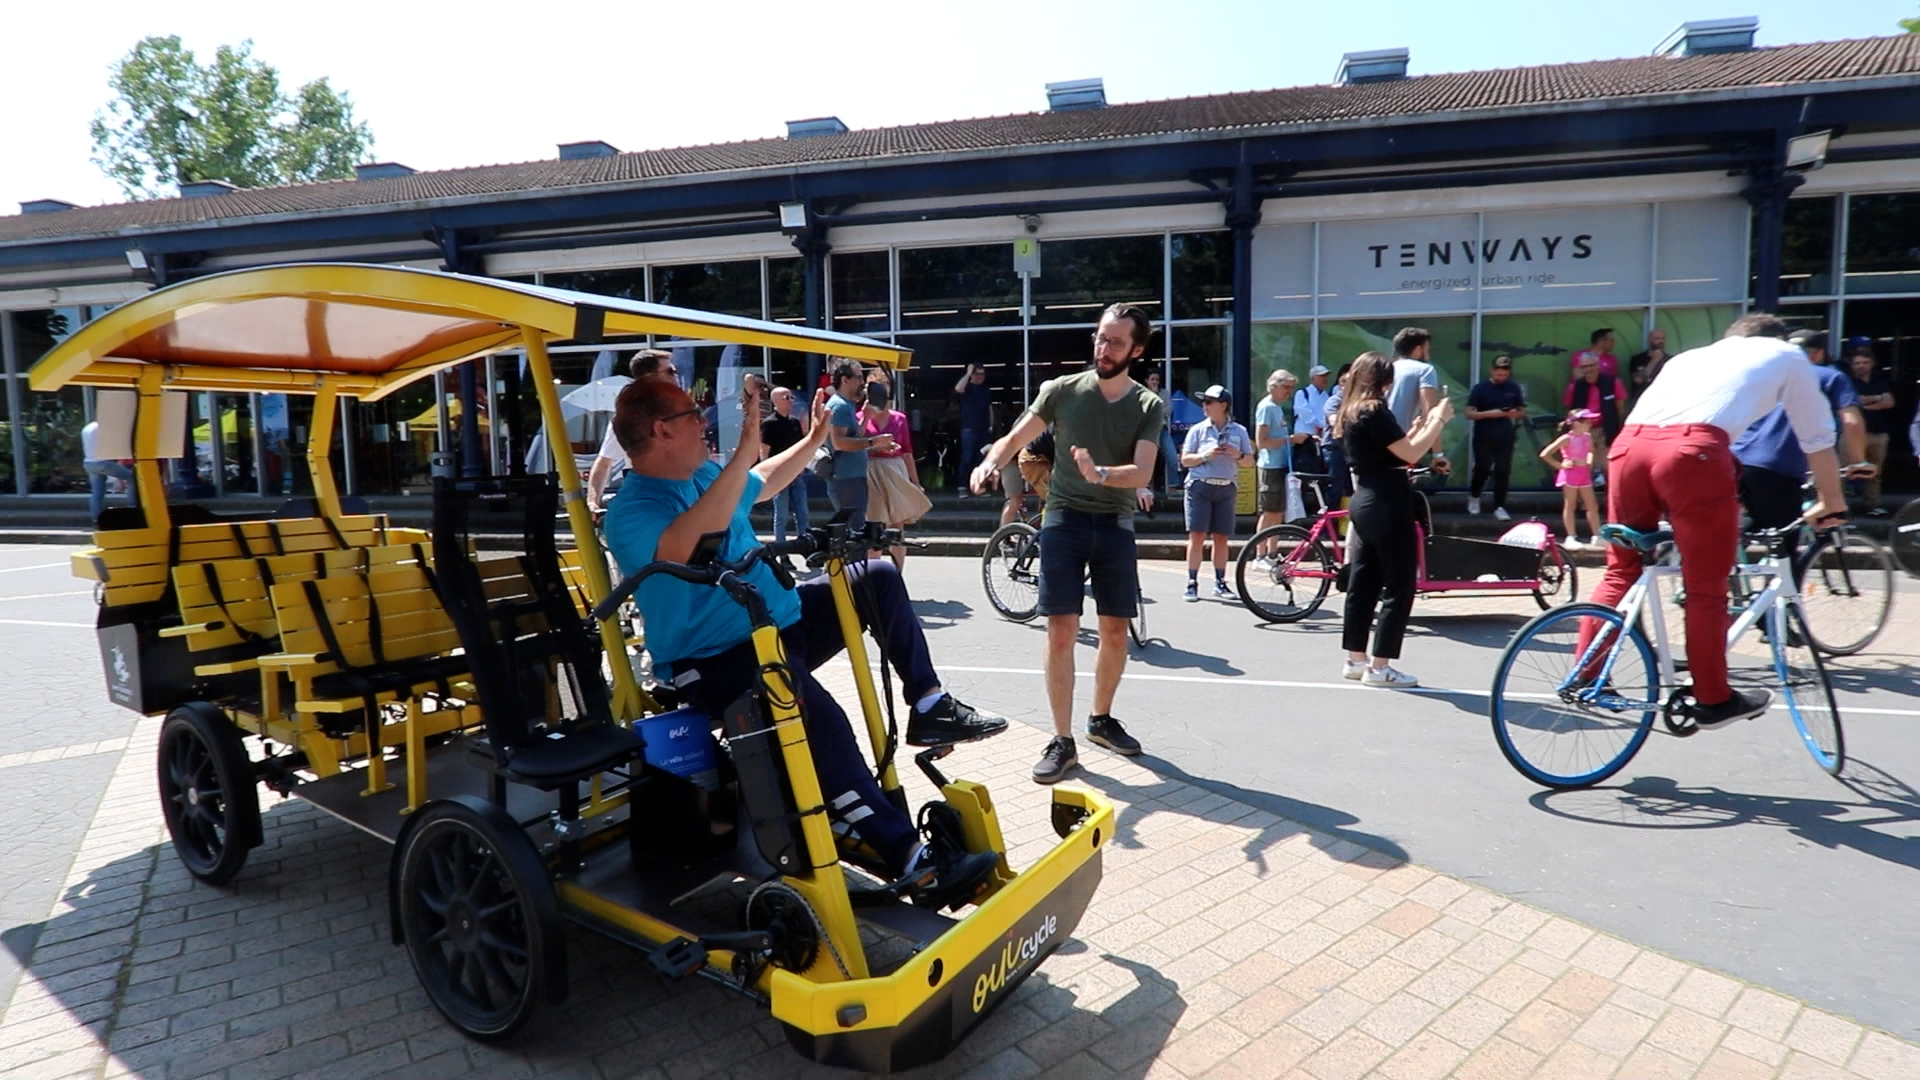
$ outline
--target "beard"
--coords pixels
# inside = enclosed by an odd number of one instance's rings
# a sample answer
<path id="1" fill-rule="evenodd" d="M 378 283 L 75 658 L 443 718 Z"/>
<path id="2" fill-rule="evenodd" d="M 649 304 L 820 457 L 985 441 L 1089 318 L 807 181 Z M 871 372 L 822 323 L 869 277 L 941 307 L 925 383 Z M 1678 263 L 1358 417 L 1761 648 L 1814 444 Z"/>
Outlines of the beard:
<path id="1" fill-rule="evenodd" d="M 1110 361 L 1103 356 L 1096 356 L 1094 366 L 1099 378 L 1103 381 L 1126 376 L 1130 372 L 1132 360 Z"/>

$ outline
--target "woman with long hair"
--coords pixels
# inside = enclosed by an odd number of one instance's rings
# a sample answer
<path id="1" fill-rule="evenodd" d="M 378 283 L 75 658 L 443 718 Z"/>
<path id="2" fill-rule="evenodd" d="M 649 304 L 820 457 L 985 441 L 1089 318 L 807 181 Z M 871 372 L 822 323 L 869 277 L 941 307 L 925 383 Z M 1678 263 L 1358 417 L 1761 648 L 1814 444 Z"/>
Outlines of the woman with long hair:
<path id="1" fill-rule="evenodd" d="M 868 436 L 892 435 L 892 445 L 885 449 L 877 448 L 868 452 L 867 473 L 869 492 L 868 519 L 885 523 L 888 528 L 902 528 L 919 520 L 931 509 L 931 502 L 920 486 L 908 419 L 905 414 L 891 408 L 890 382 L 883 379 L 870 379 L 866 387 L 866 401 L 861 420 L 862 430 Z M 897 568 L 903 569 L 907 549 L 894 545 L 889 552 Z"/>
<path id="2" fill-rule="evenodd" d="M 1408 469 L 1436 445 L 1453 408 L 1445 396 L 1407 433 L 1387 406 L 1386 396 L 1393 380 L 1393 362 L 1376 351 L 1359 355 L 1345 379 L 1344 396 L 1332 422 L 1332 435 L 1339 441 L 1356 486 L 1350 505 L 1350 522 L 1359 542 L 1353 556 L 1343 622 L 1344 677 L 1377 688 L 1410 688 L 1418 685 L 1418 679 L 1390 665 L 1399 658 L 1414 595 L 1417 572 L 1414 495 Z M 1372 650 L 1366 650 L 1371 629 Z"/>

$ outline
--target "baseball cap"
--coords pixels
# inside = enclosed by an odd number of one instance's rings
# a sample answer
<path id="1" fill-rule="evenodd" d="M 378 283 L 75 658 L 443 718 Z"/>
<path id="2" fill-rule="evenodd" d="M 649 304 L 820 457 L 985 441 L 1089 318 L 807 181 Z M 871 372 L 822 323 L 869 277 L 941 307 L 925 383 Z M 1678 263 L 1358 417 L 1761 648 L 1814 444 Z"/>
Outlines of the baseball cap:
<path id="1" fill-rule="evenodd" d="M 1512 360 L 1506 356 L 1498 356 L 1492 362 L 1493 368 L 1511 369 L 1513 366 Z"/>
<path id="2" fill-rule="evenodd" d="M 1330 370 L 1326 366 L 1316 364 L 1311 367 L 1308 372 L 1309 377 L 1330 374 Z"/>
<path id="3" fill-rule="evenodd" d="M 1218 384 L 1210 386 L 1199 395 L 1200 399 L 1205 402 L 1231 402 L 1231 395 L 1224 387 Z"/>
<path id="4" fill-rule="evenodd" d="M 1568 419 L 1574 421 L 1595 421 L 1601 419 L 1601 414 L 1591 409 L 1579 408 L 1568 412 Z"/>
<path id="5" fill-rule="evenodd" d="M 1873 339 L 1865 335 L 1857 335 L 1846 338 L 1842 352 L 1849 355 L 1858 352 L 1872 352 Z"/>

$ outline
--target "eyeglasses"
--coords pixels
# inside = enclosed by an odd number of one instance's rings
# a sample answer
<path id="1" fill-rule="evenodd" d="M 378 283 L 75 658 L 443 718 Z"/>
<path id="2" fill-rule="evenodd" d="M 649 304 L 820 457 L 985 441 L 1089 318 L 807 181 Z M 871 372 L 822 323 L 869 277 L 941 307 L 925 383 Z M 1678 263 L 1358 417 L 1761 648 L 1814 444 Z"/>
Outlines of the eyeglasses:
<path id="1" fill-rule="evenodd" d="M 671 423 L 683 418 L 702 415 L 704 410 L 697 405 L 691 408 L 662 417 L 657 423 Z"/>
<path id="2" fill-rule="evenodd" d="M 1091 336 L 1091 341 L 1097 350 L 1105 351 L 1110 348 L 1129 349 L 1133 346 L 1132 340 L 1115 339 L 1106 337 L 1097 333 Z"/>

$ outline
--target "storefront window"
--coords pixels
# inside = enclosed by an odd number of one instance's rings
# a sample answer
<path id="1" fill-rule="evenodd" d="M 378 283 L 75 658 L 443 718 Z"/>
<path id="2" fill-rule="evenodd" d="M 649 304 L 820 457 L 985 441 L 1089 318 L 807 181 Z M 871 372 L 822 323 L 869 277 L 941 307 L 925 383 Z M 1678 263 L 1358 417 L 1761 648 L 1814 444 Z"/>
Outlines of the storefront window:
<path id="1" fill-rule="evenodd" d="M 1013 268 L 1012 244 L 997 244 L 903 250 L 899 252 L 901 330 L 1020 325 L 1021 283 Z"/>
<path id="2" fill-rule="evenodd" d="M 660 266 L 652 267 L 654 302 L 681 308 L 758 319 L 762 313 L 760 271 L 759 259 Z"/>
<path id="3" fill-rule="evenodd" d="M 27 392 L 23 394 L 25 415 L 19 419 L 23 425 L 27 450 L 30 492 L 56 493 L 87 490 L 79 435 L 86 421 L 84 391 L 76 385 L 51 393 Z M 76 307 L 20 311 L 13 314 L 19 374 L 24 376 L 45 353 L 79 329 L 86 320 L 86 310 Z"/>
<path id="4" fill-rule="evenodd" d="M 1920 292 L 1920 192 L 1853 196 L 1849 208 L 1845 287 L 1847 294 Z"/>
<path id="5" fill-rule="evenodd" d="M 1311 355 L 1312 328 L 1310 322 L 1294 323 L 1262 323 L 1253 325 L 1251 338 L 1253 387 L 1249 391 L 1256 399 L 1265 392 L 1266 379 L 1275 369 L 1284 369 L 1293 375 L 1297 383 L 1305 385 L 1312 362 Z"/>
<path id="6" fill-rule="evenodd" d="M 1197 404 L 1199 394 L 1212 384 L 1226 385 L 1230 344 L 1230 328 L 1225 325 L 1175 327 L 1169 334 L 1164 355 L 1170 358 L 1172 377 L 1167 386 L 1169 390 L 1181 392 Z M 1158 350 L 1149 349 L 1147 356 L 1156 370 L 1161 367 Z"/>
<path id="7" fill-rule="evenodd" d="M 1161 320 L 1164 267 L 1161 236 L 1049 241 L 1041 245 L 1043 275 L 1033 280 L 1031 291 L 1035 324 L 1096 324 L 1102 310 L 1114 303 L 1131 303 L 1142 307 L 1157 324 Z"/>
<path id="8" fill-rule="evenodd" d="M 1668 353 L 1675 354 L 1710 344 L 1720 339 L 1731 324 L 1741 313 L 1740 305 L 1723 304 L 1683 308 L 1662 308 L 1655 312 L 1655 327 L 1666 332 Z"/>
<path id="9" fill-rule="evenodd" d="M 889 254 L 885 251 L 851 253 L 834 252 L 829 257 L 832 304 L 832 327 L 837 330 L 855 333 L 883 332 L 889 330 L 890 291 L 889 286 Z"/>
<path id="10" fill-rule="evenodd" d="M 1788 200 L 1783 217 L 1783 242 L 1780 296 L 1831 295 L 1834 291 L 1832 272 L 1837 203 L 1833 196 Z"/>
<path id="11" fill-rule="evenodd" d="M 354 431 L 359 493 L 385 495 L 430 488 L 430 455 L 438 446 L 438 419 L 432 378 L 423 378 L 378 401 L 358 404 Z M 450 451 L 459 454 L 461 407 L 454 389 L 458 384 L 455 371 L 447 372 L 447 408 L 450 424 Z M 481 430 L 484 436 L 487 430 L 483 412 Z"/>
<path id="12" fill-rule="evenodd" d="M 1171 239 L 1172 275 L 1172 319 L 1190 319 L 1227 318 L 1231 313 L 1233 266 L 1231 232 L 1220 231 L 1174 235 Z"/>
<path id="13" fill-rule="evenodd" d="M 1514 363 L 1512 380 L 1521 384 L 1529 410 L 1529 421 L 1521 426 L 1513 463 L 1512 484 L 1517 487 L 1551 487 L 1553 474 L 1538 457 L 1539 450 L 1554 439 L 1565 411 L 1565 395 L 1572 378 L 1572 358 L 1591 346 L 1594 331 L 1612 329 L 1620 384 L 1628 393 L 1631 355 L 1645 349 L 1645 309 L 1501 315 L 1483 317 L 1478 378 L 1485 379 L 1495 356 L 1507 355 Z M 1449 425 L 1449 444 L 1468 442 L 1470 423 Z M 1465 409 L 1465 389 L 1453 393 L 1456 411 Z M 1669 350 L 1675 353 L 1685 346 L 1670 339 Z"/>
<path id="14" fill-rule="evenodd" d="M 1745 202 L 1730 198 L 1661 204 L 1658 208 L 1658 237 L 1655 272 L 1655 300 L 1661 304 L 1744 300 L 1745 273 L 1741 259 L 1751 215 Z"/>
<path id="15" fill-rule="evenodd" d="M 639 301 L 645 300 L 645 269 L 640 267 L 609 269 L 543 274 L 542 284 L 552 287 Z"/>
<path id="16" fill-rule="evenodd" d="M 805 318 L 805 281 L 803 260 L 797 257 L 767 259 L 767 268 L 769 318 L 778 322 L 803 323 Z"/>

